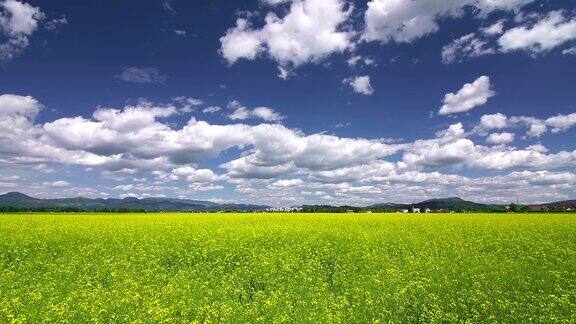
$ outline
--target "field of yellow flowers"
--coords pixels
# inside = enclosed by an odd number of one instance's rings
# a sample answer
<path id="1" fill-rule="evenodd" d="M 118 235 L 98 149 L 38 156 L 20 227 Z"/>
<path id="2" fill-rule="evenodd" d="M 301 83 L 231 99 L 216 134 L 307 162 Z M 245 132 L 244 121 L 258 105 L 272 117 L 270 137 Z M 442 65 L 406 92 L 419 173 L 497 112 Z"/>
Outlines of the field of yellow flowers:
<path id="1" fill-rule="evenodd" d="M 385 214 L 13 214 L 0 216 L 0 322 L 170 322 L 177 321 L 220 322 L 389 322 L 443 321 L 498 322 L 576 322 L 576 217 L 568 215 L 475 214 L 413 215 Z"/>

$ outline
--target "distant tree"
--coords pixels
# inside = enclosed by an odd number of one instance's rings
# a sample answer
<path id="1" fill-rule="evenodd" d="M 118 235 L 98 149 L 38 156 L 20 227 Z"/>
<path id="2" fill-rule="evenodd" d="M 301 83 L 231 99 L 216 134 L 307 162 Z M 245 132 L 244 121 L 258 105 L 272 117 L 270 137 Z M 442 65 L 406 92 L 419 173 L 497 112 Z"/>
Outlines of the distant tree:
<path id="1" fill-rule="evenodd" d="M 510 203 L 509 210 L 510 212 L 519 213 L 530 211 L 528 207 L 523 205 L 517 204 L 512 203 L 511 205 Z"/>

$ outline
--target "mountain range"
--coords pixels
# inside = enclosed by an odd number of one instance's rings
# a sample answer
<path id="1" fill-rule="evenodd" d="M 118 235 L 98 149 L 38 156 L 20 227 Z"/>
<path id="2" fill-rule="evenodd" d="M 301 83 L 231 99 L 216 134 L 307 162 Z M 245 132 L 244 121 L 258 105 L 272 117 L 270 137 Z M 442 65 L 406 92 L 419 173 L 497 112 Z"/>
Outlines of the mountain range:
<path id="1" fill-rule="evenodd" d="M 468 201 L 458 197 L 452 197 L 448 198 L 431 199 L 412 204 L 407 204 L 387 203 L 371 205 L 370 207 L 379 207 L 392 209 L 394 210 L 415 208 L 435 210 L 486 210 L 503 209 L 506 205 L 489 204 L 485 204 Z"/>
<path id="2" fill-rule="evenodd" d="M 57 209 L 102 210 L 106 209 L 115 210 L 133 209 L 151 211 L 262 211 L 271 207 L 264 205 L 225 203 L 225 204 L 208 201 L 159 197 L 155 198 L 135 198 L 131 197 L 122 199 L 106 198 L 87 198 L 81 197 L 53 199 L 45 199 L 35 198 L 19 192 L 10 192 L 0 196 L 0 207 L 12 207 L 30 209 L 44 208 Z M 485 204 L 468 201 L 458 197 L 431 199 L 412 204 L 384 203 L 361 207 L 367 209 L 376 209 L 397 210 L 419 208 L 423 211 L 428 208 L 433 211 L 440 210 L 471 211 L 505 210 L 506 205 L 490 204 Z M 557 210 L 576 209 L 576 199 L 557 202 L 525 206 L 530 210 Z M 300 206 L 306 209 L 313 209 L 319 206 Z M 346 208 L 342 206 L 333 208 Z"/>
<path id="3" fill-rule="evenodd" d="M 131 197 L 121 199 L 107 198 L 108 199 L 98 198 L 94 199 L 81 197 L 53 199 L 42 199 L 31 197 L 25 194 L 17 192 L 10 192 L 0 196 L 0 206 L 35 209 L 33 208 L 73 208 L 83 210 L 124 209 L 134 209 L 154 211 L 230 211 L 247 211 L 266 210 L 269 206 L 260 205 L 225 203 L 225 204 L 199 200 L 195 200 L 171 198 L 144 198 L 142 199 Z"/>

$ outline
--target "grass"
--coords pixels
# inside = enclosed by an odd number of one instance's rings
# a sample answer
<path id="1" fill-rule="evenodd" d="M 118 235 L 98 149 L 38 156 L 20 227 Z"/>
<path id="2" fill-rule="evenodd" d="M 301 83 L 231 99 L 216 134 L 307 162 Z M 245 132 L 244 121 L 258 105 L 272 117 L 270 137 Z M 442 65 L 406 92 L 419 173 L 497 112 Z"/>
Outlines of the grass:
<path id="1" fill-rule="evenodd" d="M 183 321 L 214 322 L 367 322 L 385 321 L 554 322 L 576 322 L 576 217 L 569 215 L 452 214 L 448 215 L 348 214 L 160 214 L 115 215 L 27 214 L 23 215 L 0 215 L 0 322 L 162 322 Z"/>

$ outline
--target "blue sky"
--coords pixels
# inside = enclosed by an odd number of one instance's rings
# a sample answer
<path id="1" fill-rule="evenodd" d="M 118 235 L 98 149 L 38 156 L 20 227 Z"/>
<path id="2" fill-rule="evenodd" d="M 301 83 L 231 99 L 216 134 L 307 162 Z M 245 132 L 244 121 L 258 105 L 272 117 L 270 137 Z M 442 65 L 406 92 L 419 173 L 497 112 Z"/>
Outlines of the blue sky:
<path id="1" fill-rule="evenodd" d="M 38 197 L 86 196 L 92 197 L 161 196 L 270 204 L 280 206 L 315 203 L 364 205 L 388 201 L 411 202 L 434 197 L 458 196 L 482 202 L 540 202 L 575 198 L 576 54 L 576 5 L 565 1 L 505 0 L 404 1 L 378 0 L 351 2 L 342 0 L 180 1 L 124 1 L 120 2 L 0 0 L 0 192 L 21 191 Z"/>

